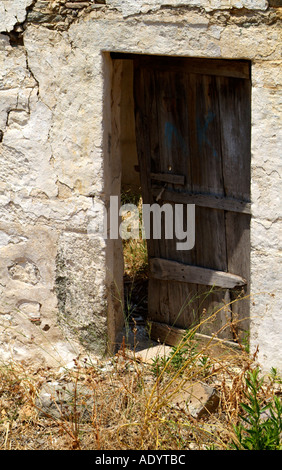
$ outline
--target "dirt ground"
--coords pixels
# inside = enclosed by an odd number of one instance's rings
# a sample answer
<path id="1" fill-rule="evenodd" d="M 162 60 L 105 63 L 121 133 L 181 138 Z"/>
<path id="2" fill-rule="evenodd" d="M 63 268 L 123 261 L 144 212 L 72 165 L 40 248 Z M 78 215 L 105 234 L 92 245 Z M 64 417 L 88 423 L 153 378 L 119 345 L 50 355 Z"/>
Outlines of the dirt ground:
<path id="1" fill-rule="evenodd" d="M 140 337 L 139 351 L 126 347 L 125 340 L 116 355 L 110 358 L 98 359 L 94 362 L 82 357 L 75 360 L 72 368 L 56 370 L 44 369 L 33 370 L 25 365 L 8 364 L 0 366 L 0 449 L 5 450 L 151 450 L 208 450 L 213 449 L 230 450 L 234 434 L 233 427 L 238 421 L 246 385 L 244 378 L 246 372 L 256 366 L 254 358 L 242 351 L 221 346 L 207 348 L 201 344 L 193 344 L 174 355 L 174 361 L 163 361 L 161 354 L 149 354 L 147 349 L 142 349 L 142 341 L 146 338 L 142 326 L 138 326 L 134 333 L 136 343 Z M 216 391 L 218 398 L 217 406 L 197 418 L 193 417 L 187 407 L 181 405 L 175 397 L 191 383 L 201 383 Z M 275 395 L 281 395 L 281 385 L 267 377 L 262 393 L 265 401 L 270 400 Z M 42 395 L 45 386 L 53 387 L 53 395 Z M 170 349 L 166 351 L 166 360 L 170 353 Z"/>

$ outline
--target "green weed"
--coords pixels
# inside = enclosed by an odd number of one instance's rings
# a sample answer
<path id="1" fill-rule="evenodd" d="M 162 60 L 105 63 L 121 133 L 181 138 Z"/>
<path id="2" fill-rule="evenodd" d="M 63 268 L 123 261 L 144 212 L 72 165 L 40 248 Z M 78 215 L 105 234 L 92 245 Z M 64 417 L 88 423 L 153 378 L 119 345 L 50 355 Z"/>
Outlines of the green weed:
<path id="1" fill-rule="evenodd" d="M 246 380 L 247 392 L 245 391 L 246 403 L 241 403 L 241 407 L 244 413 L 240 415 L 241 421 L 238 425 L 234 426 L 235 433 L 238 441 L 232 443 L 236 450 L 281 450 L 282 448 L 280 440 L 282 431 L 282 422 L 281 418 L 282 408 L 282 403 L 278 396 L 274 396 L 273 401 L 265 404 L 265 401 L 259 396 L 262 389 L 264 379 L 259 377 L 260 370 L 257 368 L 247 373 L 245 380 Z"/>

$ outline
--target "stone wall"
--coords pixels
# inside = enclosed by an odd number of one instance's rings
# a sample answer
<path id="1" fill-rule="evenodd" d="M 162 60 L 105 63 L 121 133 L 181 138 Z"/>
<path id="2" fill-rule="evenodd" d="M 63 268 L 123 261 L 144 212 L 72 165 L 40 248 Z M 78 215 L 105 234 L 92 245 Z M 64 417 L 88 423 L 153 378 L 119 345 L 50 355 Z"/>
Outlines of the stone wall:
<path id="1" fill-rule="evenodd" d="M 259 357 L 265 368 L 275 367 L 282 369 L 280 346 L 282 331 L 280 318 L 281 302 L 280 267 L 281 217 L 281 110 L 281 10 L 273 0 L 270 7 L 266 0 L 150 0 L 62 1 L 26 0 L 2 1 L 0 5 L 0 156 L 1 168 L 0 191 L 0 324 L 1 332 L 0 355 L 3 359 L 31 360 L 46 363 L 68 362 L 85 345 L 94 353 L 103 353 L 123 323 L 120 302 L 122 283 L 122 254 L 120 242 L 89 236 L 89 224 L 101 222 L 101 214 L 95 210 L 95 202 L 108 202 L 110 194 L 119 194 L 121 180 L 120 109 L 122 73 L 117 63 L 114 67 L 110 57 L 111 51 L 211 58 L 246 59 L 252 61 L 252 168 L 251 285 L 253 294 L 251 332 L 251 346 L 253 350 L 259 345 Z"/>

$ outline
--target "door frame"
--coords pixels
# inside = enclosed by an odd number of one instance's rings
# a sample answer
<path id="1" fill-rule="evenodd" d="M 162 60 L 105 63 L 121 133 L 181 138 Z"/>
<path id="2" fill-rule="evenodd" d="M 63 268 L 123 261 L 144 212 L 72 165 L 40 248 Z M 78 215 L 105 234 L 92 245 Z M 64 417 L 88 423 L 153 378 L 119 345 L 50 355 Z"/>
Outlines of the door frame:
<path id="1" fill-rule="evenodd" d="M 151 60 L 157 58 L 161 58 L 163 62 L 175 68 L 183 62 L 183 60 L 189 59 L 195 68 L 195 72 L 200 69 L 199 73 L 203 73 L 213 65 L 216 67 L 216 74 L 224 76 L 238 76 L 238 78 L 250 78 L 250 61 L 246 60 L 226 59 L 195 58 L 189 58 L 164 56 L 144 55 L 125 53 L 113 53 L 110 54 L 114 69 L 112 90 L 118 88 L 118 84 L 122 78 L 120 68 L 121 61 L 126 60 L 130 60 L 132 61 L 136 58 L 143 57 L 141 58 Z M 119 131 L 118 115 L 118 102 L 114 114 L 114 127 L 113 124 L 113 114 L 112 117 L 112 130 L 115 129 L 114 148 L 115 146 L 115 158 L 118 154 L 121 161 L 118 133 Z M 247 203 L 243 209 L 246 213 L 250 214 L 250 203 Z M 224 66 L 224 62 L 228 63 L 228 70 L 231 70 L 231 75 L 229 75 Z M 199 199 L 197 203 L 201 204 L 205 204 L 206 202 Z M 238 72 L 238 62 L 241 66 L 241 72 Z M 250 182 L 250 188 L 251 186 L 251 180 Z"/>

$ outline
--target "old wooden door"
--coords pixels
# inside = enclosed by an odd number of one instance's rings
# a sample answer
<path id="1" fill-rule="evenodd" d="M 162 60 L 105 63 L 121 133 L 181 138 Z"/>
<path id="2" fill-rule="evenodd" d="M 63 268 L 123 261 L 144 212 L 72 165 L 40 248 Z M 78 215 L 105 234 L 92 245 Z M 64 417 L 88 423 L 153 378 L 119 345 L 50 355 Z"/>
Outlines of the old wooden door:
<path id="1" fill-rule="evenodd" d="M 186 328 L 203 321 L 201 331 L 205 333 L 219 333 L 220 337 L 232 339 L 241 331 L 248 329 L 249 301 L 245 299 L 231 303 L 240 295 L 249 293 L 250 242 L 249 237 L 250 213 L 250 71 L 248 61 L 239 61 L 168 58 L 141 56 L 134 59 L 134 90 L 136 125 L 136 134 L 143 202 L 147 204 L 161 203 L 182 204 L 195 204 L 196 223 L 194 248 L 190 250 L 176 250 L 176 238 L 166 240 L 164 232 L 161 239 L 149 238 L 147 242 L 150 272 L 148 300 L 149 318 L 154 321 Z M 232 328 L 223 325 L 232 320 Z"/>

